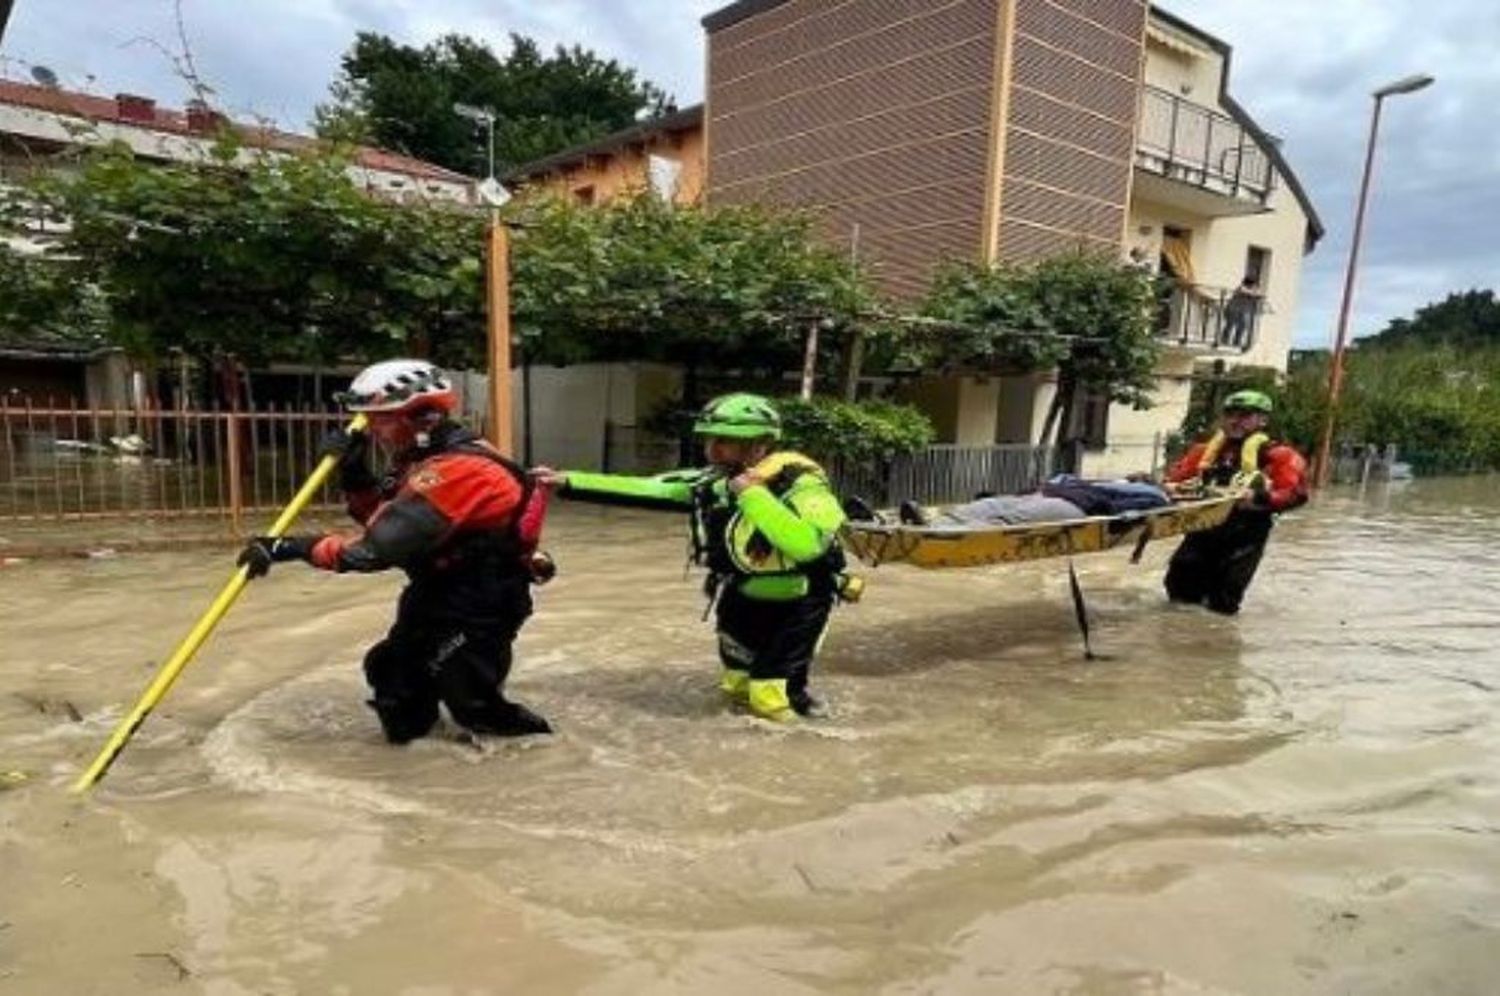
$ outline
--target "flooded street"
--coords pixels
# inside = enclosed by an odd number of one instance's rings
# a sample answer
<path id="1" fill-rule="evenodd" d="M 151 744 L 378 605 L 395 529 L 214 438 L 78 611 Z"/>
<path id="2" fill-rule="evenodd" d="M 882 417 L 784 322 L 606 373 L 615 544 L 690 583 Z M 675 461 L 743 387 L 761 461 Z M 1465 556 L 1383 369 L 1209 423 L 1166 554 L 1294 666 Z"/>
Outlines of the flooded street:
<path id="1" fill-rule="evenodd" d="M 713 637 L 694 576 L 684 581 L 682 522 L 666 516 L 563 506 L 548 537 L 563 571 L 522 633 L 510 692 L 554 721 L 557 737 L 474 748 L 446 731 L 408 748 L 386 747 L 364 699 L 359 660 L 390 620 L 398 578 L 321 575 L 293 564 L 254 584 L 94 795 L 81 801 L 66 790 L 227 575 L 230 555 L 206 549 L 0 567 L 0 993 L 842 993 L 1491 993 L 1500 969 L 1500 500 L 1493 478 L 1340 493 L 1279 526 L 1241 619 L 1167 606 L 1159 582 L 1172 542 L 1151 547 L 1137 568 L 1123 550 L 1079 559 L 1103 660 L 1084 662 L 1060 560 L 964 571 L 871 570 L 865 602 L 839 611 L 813 683 L 832 704 L 829 719 L 781 730 L 726 711 L 717 696 Z"/>

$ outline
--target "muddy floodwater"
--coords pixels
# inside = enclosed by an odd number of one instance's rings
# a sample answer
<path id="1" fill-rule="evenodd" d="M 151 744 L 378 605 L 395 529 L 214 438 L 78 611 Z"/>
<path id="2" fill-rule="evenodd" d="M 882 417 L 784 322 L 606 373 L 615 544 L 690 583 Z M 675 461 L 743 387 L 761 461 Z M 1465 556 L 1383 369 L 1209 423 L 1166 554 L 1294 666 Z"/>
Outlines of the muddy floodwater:
<path id="1" fill-rule="evenodd" d="M 555 737 L 475 747 L 446 730 L 406 749 L 385 746 L 364 700 L 359 658 L 388 622 L 398 578 L 328 576 L 289 564 L 254 584 L 95 794 L 80 801 L 65 790 L 227 575 L 227 551 L 194 550 L 9 564 L 0 576 L 0 993 L 418 994 L 537 993 L 1496 993 L 1500 983 L 1500 491 L 1493 478 L 1338 493 L 1280 525 L 1241 619 L 1166 606 L 1158 585 L 1170 543 L 1151 549 L 1135 568 L 1124 551 L 1079 559 L 1103 660 L 1083 661 L 1060 561 L 963 571 L 874 570 L 864 603 L 838 612 L 815 679 L 833 707 L 828 719 L 780 730 L 725 710 L 716 694 L 713 641 L 695 578 L 684 581 L 682 524 L 669 516 L 563 507 L 548 536 L 563 570 L 523 633 L 510 690 L 557 725 Z"/>

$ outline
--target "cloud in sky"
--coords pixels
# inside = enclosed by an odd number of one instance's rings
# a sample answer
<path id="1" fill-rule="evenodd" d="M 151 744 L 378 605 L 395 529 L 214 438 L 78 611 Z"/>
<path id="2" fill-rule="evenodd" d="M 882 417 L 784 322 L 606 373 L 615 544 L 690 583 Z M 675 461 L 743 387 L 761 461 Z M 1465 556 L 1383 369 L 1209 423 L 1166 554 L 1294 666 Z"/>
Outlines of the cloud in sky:
<path id="1" fill-rule="evenodd" d="M 1356 334 L 1378 331 L 1386 321 L 1456 290 L 1500 284 L 1500 182 L 1500 129 L 1494 126 L 1500 94 L 1493 44 L 1500 35 L 1500 5 L 1491 0 L 1324 0 L 1291 4 L 1280 0 L 1177 0 L 1167 8 L 1234 46 L 1231 90 L 1267 129 L 1285 139 L 1285 148 L 1330 232 L 1306 264 L 1296 342 L 1302 346 L 1328 343 L 1341 288 L 1373 87 L 1417 70 L 1437 75 L 1435 88 L 1387 102 L 1353 326 Z M 489 39 L 499 47 L 510 32 L 530 35 L 545 45 L 577 43 L 623 61 L 688 105 L 702 97 L 703 56 L 700 17 L 723 4 L 713 0 L 546 0 L 252 0 L 184 0 L 187 28 L 200 70 L 232 113 L 270 117 L 287 127 L 303 128 L 338 70 L 339 58 L 358 30 L 379 31 L 416 44 L 453 30 Z M 163 56 L 137 38 L 175 41 L 171 0 L 18 0 L 3 51 L 11 75 L 23 75 L 26 61 L 49 65 L 71 86 L 104 92 L 131 91 L 180 102 L 188 93 Z"/>

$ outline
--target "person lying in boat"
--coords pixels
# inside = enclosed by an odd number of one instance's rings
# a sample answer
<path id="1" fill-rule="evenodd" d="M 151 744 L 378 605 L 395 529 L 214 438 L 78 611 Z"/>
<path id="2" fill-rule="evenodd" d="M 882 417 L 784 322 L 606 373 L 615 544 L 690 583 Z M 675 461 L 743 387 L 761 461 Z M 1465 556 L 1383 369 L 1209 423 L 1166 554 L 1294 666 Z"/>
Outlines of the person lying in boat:
<path id="1" fill-rule="evenodd" d="M 1164 491 L 1154 484 L 1129 481 L 1088 480 L 1067 474 L 1052 477 L 1037 492 L 1015 495 L 980 495 L 973 501 L 928 512 L 912 501 L 901 503 L 898 514 L 904 524 L 940 528 L 966 529 L 980 527 L 1068 521 L 1090 516 L 1109 516 L 1167 506 L 1171 501 Z"/>
<path id="2" fill-rule="evenodd" d="M 986 495 L 966 503 L 927 510 L 914 501 L 902 502 L 898 511 L 902 523 L 936 529 L 964 530 L 1002 525 L 1064 521 L 1082 518 L 1086 515 L 1079 507 L 1066 499 L 1047 496 L 1041 493 L 1018 495 Z"/>
<path id="3" fill-rule="evenodd" d="M 1260 562 L 1277 514 L 1300 506 L 1307 501 L 1306 461 L 1294 448 L 1274 439 L 1265 431 L 1274 407 L 1271 398 L 1261 391 L 1245 390 L 1232 393 L 1224 403 L 1219 428 L 1209 439 L 1196 443 L 1166 474 L 1167 489 L 1187 494 L 1209 487 L 1244 487 L 1248 492 L 1222 526 L 1187 535 L 1171 559 L 1164 583 L 1170 600 L 1204 606 L 1226 616 L 1237 613 Z"/>

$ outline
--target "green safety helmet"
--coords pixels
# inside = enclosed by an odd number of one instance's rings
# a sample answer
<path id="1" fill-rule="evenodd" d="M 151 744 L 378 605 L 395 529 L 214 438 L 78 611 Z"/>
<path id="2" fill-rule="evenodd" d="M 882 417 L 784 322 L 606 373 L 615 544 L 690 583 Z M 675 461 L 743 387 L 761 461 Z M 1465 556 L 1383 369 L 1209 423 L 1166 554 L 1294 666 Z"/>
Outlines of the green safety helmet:
<path id="1" fill-rule="evenodd" d="M 763 396 L 747 393 L 734 393 L 715 398 L 706 405 L 694 423 L 693 430 L 695 435 L 742 439 L 781 438 L 781 418 L 775 407 Z"/>
<path id="2" fill-rule="evenodd" d="M 1270 415 L 1273 410 L 1273 402 L 1269 395 L 1260 391 L 1247 389 L 1234 392 L 1225 399 L 1222 407 L 1224 411 L 1252 411 Z"/>

